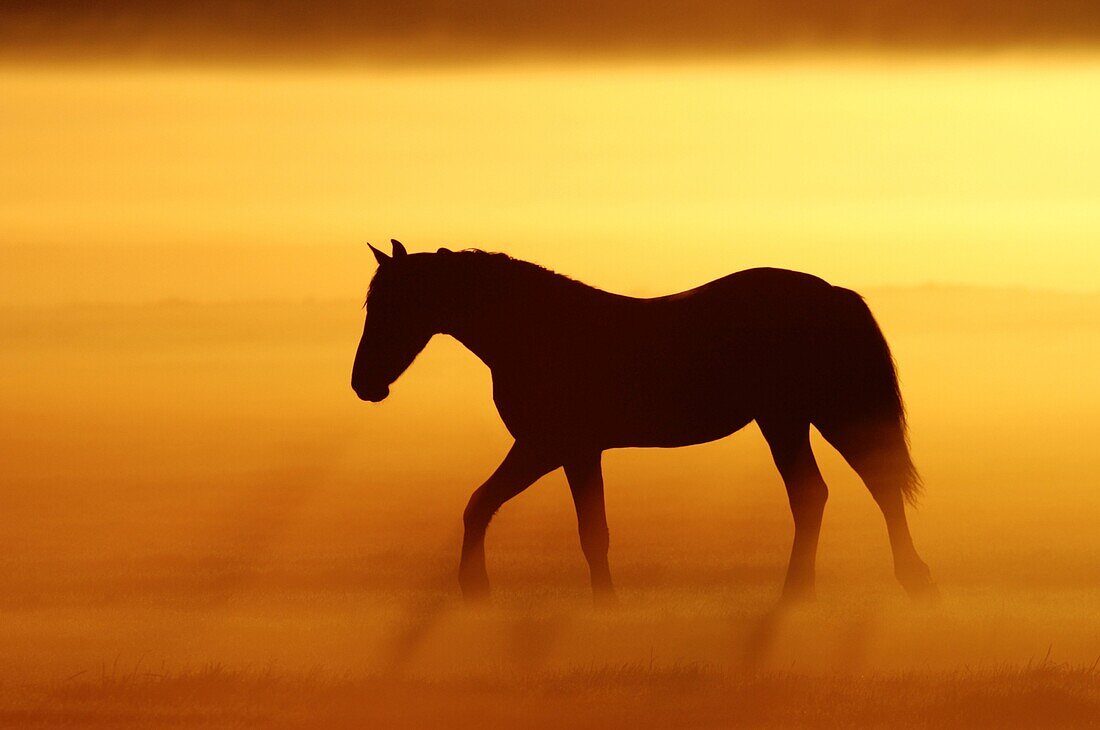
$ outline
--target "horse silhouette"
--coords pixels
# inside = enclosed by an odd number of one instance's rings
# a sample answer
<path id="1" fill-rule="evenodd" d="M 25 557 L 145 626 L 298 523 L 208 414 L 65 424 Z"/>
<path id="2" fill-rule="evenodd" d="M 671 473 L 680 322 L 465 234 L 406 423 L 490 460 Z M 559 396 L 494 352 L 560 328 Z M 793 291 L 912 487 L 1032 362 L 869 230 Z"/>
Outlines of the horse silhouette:
<path id="1" fill-rule="evenodd" d="M 601 459 L 604 450 L 627 447 L 676 447 L 718 440 L 756 420 L 769 446 L 788 493 L 796 531 L 781 598 L 785 603 L 814 596 L 816 550 L 828 490 L 810 449 L 810 426 L 814 425 L 860 475 L 885 516 L 897 579 L 914 598 L 929 598 L 936 592 L 929 570 L 914 548 L 904 510 L 921 486 L 908 449 L 904 411 L 892 356 L 882 333 L 861 295 L 807 274 L 767 267 L 740 271 L 686 292 L 655 298 L 635 298 L 606 292 L 508 255 L 472 250 L 409 254 L 396 239 L 390 256 L 370 246 L 379 264 L 366 299 L 366 320 L 353 367 L 352 387 L 360 398 L 377 403 L 435 334 L 450 334 L 491 368 L 494 404 L 515 442 L 498 468 L 472 495 L 465 510 L 459 580 L 464 596 L 473 600 L 489 593 L 483 541 L 490 519 L 504 503 L 553 470 L 563 466 L 576 508 L 580 540 L 597 602 L 614 602 Z"/>

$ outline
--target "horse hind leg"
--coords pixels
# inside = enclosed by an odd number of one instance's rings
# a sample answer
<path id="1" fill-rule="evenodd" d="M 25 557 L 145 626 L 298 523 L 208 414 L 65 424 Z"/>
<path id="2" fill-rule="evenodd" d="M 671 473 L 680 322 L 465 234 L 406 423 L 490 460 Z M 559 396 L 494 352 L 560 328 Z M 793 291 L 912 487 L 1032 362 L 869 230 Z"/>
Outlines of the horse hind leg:
<path id="1" fill-rule="evenodd" d="M 795 531 L 788 568 L 782 592 L 782 603 L 792 603 L 813 599 L 815 591 L 815 568 L 817 548 L 824 508 L 828 497 L 828 489 L 819 470 L 810 445 L 808 420 L 788 418 L 758 419 L 760 428 L 770 448 L 772 455 L 786 488 L 795 525 Z"/>
<path id="2" fill-rule="evenodd" d="M 609 533 L 607 524 L 600 452 L 566 460 L 564 466 L 577 514 L 579 534 L 583 553 L 589 566 L 594 600 L 598 606 L 614 606 L 617 602 L 608 563 Z"/>
<path id="3" fill-rule="evenodd" d="M 879 428 L 815 423 L 824 438 L 837 449 L 864 482 L 885 517 L 894 564 L 895 576 L 913 600 L 924 602 L 935 600 L 938 592 L 928 567 L 916 551 L 906 517 L 905 504 L 907 498 L 916 488 L 916 478 L 901 425 L 889 423 Z"/>

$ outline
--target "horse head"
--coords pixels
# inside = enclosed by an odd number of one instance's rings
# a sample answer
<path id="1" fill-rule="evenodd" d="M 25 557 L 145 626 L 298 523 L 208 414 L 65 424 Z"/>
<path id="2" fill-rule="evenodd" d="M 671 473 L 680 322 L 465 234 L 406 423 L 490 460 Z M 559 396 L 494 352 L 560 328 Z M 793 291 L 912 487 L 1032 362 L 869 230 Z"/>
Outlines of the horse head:
<path id="1" fill-rule="evenodd" d="M 355 357 L 352 376 L 352 388 L 361 399 L 378 403 L 388 395 L 390 385 L 404 372 L 433 336 L 439 331 L 434 310 L 430 303 L 421 259 L 427 255 L 409 255 L 400 241 L 392 240 L 392 254 L 387 254 L 370 245 L 379 266 L 370 285 L 365 305 L 366 315 L 363 333 Z"/>

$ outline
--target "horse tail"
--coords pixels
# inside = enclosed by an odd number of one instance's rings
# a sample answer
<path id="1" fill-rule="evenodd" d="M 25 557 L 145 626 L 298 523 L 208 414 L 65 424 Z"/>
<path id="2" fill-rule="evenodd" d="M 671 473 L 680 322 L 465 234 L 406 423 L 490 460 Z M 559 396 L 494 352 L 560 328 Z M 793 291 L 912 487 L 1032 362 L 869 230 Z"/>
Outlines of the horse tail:
<path id="1" fill-rule="evenodd" d="M 837 327 L 831 334 L 833 359 L 827 390 L 826 403 L 818 429 L 845 457 L 861 476 L 873 494 L 884 489 L 898 489 L 906 502 L 913 504 L 921 491 L 921 480 L 910 454 L 906 415 L 894 359 L 882 331 L 862 296 L 851 290 L 835 287 L 837 307 L 835 320 Z"/>

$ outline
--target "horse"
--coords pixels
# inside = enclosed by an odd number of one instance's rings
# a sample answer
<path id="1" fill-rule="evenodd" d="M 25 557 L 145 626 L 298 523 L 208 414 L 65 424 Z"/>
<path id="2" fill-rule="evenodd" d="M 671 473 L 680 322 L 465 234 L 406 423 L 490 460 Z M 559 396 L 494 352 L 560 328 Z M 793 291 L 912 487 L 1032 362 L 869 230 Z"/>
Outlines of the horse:
<path id="1" fill-rule="evenodd" d="M 828 491 L 810 447 L 811 425 L 837 450 L 862 479 L 885 518 L 897 580 L 914 599 L 930 599 L 937 593 L 928 568 L 914 547 L 904 508 L 918 495 L 921 482 L 909 452 L 906 419 L 893 357 L 877 323 L 861 295 L 808 274 L 773 268 L 743 270 L 681 293 L 641 299 L 607 292 L 505 254 L 475 250 L 410 253 L 395 239 L 390 255 L 370 245 L 378 264 L 365 301 L 365 323 L 352 368 L 352 387 L 361 400 L 379 402 L 435 334 L 446 334 L 458 340 L 490 368 L 494 403 L 514 442 L 497 469 L 472 495 L 464 511 L 459 583 L 464 598 L 477 601 L 490 593 L 483 542 L 490 520 L 502 505 L 557 468 L 564 468 L 575 507 L 582 551 L 588 563 L 595 602 L 616 603 L 608 558 L 609 541 L 601 463 L 604 450 L 631 447 L 678 447 L 718 440 L 756 421 L 786 488 L 794 523 L 794 536 L 780 604 L 814 598 L 816 549 Z"/>

